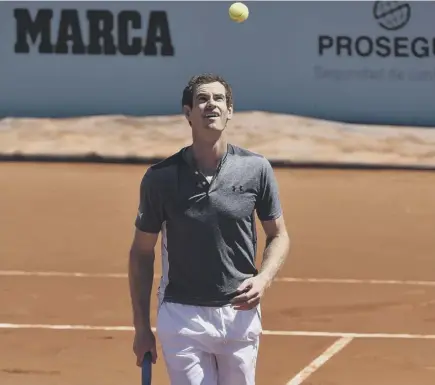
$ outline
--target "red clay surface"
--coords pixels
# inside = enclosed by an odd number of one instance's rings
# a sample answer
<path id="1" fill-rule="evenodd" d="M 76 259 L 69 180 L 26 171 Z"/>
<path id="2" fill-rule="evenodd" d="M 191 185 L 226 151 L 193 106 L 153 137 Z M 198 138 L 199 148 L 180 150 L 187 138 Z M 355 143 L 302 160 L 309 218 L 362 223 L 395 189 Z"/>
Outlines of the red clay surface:
<path id="1" fill-rule="evenodd" d="M 258 366 L 258 385 L 285 385 L 338 339 L 339 335 L 309 336 L 309 332 L 385 333 L 381 338 L 358 336 L 304 381 L 303 385 L 429 385 L 435 382 L 435 339 L 419 338 L 413 335 L 435 335 L 435 283 L 405 284 L 404 280 L 435 281 L 435 174 L 422 172 L 302 170 L 276 170 L 285 213 L 293 244 L 291 255 L 280 276 L 285 277 L 336 279 L 333 283 L 293 282 L 275 282 L 263 300 L 264 329 L 275 332 L 302 331 L 303 336 L 263 335 Z M 138 198 L 138 185 L 145 170 L 144 166 L 2 163 L 0 171 L 0 323 L 23 324 L 131 326 L 130 302 L 125 274 Z M 131 331 L 101 331 L 26 329 L 11 329 L 3 326 L 0 330 L 0 385 L 84 385 L 139 384 L 139 372 L 134 363 Z M 120 273 L 121 277 L 12 276 L 11 270 L 22 272 L 49 272 Z M 168 385 L 164 364 L 162 358 L 154 368 L 154 385 Z M 397 281 L 393 284 L 370 284 L 372 279 Z M 393 338 L 393 333 L 412 334 L 406 339 Z M 343 283 L 340 279 L 363 279 L 360 283 Z M 259 244 L 261 252 L 265 239 L 261 236 Z"/>

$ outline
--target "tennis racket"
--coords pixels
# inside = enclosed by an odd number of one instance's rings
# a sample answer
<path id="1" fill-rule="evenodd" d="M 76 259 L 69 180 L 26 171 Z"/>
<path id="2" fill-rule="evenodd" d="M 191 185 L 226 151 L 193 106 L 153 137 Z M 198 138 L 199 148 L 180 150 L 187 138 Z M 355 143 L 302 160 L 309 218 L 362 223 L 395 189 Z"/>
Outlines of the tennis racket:
<path id="1" fill-rule="evenodd" d="M 152 357 L 150 352 L 147 352 L 144 357 L 142 364 L 141 377 L 141 385 L 151 385 L 152 375 Z"/>

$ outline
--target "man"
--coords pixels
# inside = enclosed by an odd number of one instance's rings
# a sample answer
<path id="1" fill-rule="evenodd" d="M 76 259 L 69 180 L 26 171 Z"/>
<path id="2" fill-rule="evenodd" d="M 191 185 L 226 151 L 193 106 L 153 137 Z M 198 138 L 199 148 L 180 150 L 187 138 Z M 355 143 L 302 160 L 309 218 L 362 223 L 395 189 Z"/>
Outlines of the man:
<path id="1" fill-rule="evenodd" d="M 159 289 L 159 306 L 157 320 L 157 331 L 172 385 L 254 385 L 259 338 L 262 330 L 260 300 L 286 259 L 290 245 L 280 203 L 277 185 L 271 165 L 264 157 L 228 143 L 226 127 L 233 114 L 232 90 L 225 80 L 216 75 L 204 74 L 192 78 L 183 92 L 182 103 L 184 114 L 192 130 L 193 143 L 161 162 L 149 168 L 141 181 L 139 209 L 135 224 L 136 230 L 130 253 L 129 275 L 135 332 L 134 349 L 137 359 L 137 365 L 141 365 L 144 354 L 150 350 L 155 364 L 157 358 L 155 337 L 150 325 L 150 298 L 154 272 L 155 247 L 160 231 L 162 235 L 162 261 L 163 271 Z M 256 271 L 255 260 L 257 245 L 255 212 L 261 221 L 267 240 L 260 270 Z"/>

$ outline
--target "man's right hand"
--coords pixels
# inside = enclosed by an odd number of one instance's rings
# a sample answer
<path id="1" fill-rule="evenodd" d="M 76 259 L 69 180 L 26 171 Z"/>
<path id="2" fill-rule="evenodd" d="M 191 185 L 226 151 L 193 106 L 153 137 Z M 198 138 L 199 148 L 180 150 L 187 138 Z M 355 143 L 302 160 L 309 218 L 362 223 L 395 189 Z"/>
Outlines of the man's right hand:
<path id="1" fill-rule="evenodd" d="M 136 330 L 134 340 L 133 346 L 133 350 L 136 356 L 136 362 L 137 366 L 141 367 L 143 362 L 144 357 L 147 352 L 150 352 L 152 356 L 152 362 L 155 364 L 157 360 L 157 356 L 156 341 L 153 331 L 149 329 L 147 330 Z"/>

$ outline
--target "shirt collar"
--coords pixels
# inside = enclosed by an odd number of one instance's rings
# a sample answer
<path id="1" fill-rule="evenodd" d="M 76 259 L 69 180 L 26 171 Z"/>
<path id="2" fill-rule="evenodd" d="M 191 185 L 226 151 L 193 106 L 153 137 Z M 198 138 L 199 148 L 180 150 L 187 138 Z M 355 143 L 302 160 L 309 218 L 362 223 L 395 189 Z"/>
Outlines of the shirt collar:
<path id="1" fill-rule="evenodd" d="M 181 151 L 181 155 L 183 160 L 191 167 L 195 169 L 197 169 L 196 161 L 195 160 L 193 156 L 192 145 L 188 145 L 190 146 L 184 147 Z M 218 170 L 222 165 L 227 159 L 228 155 L 228 154 L 232 154 L 234 152 L 232 146 L 233 145 L 228 144 L 227 146 L 227 150 L 224 154 L 218 166 Z"/>

